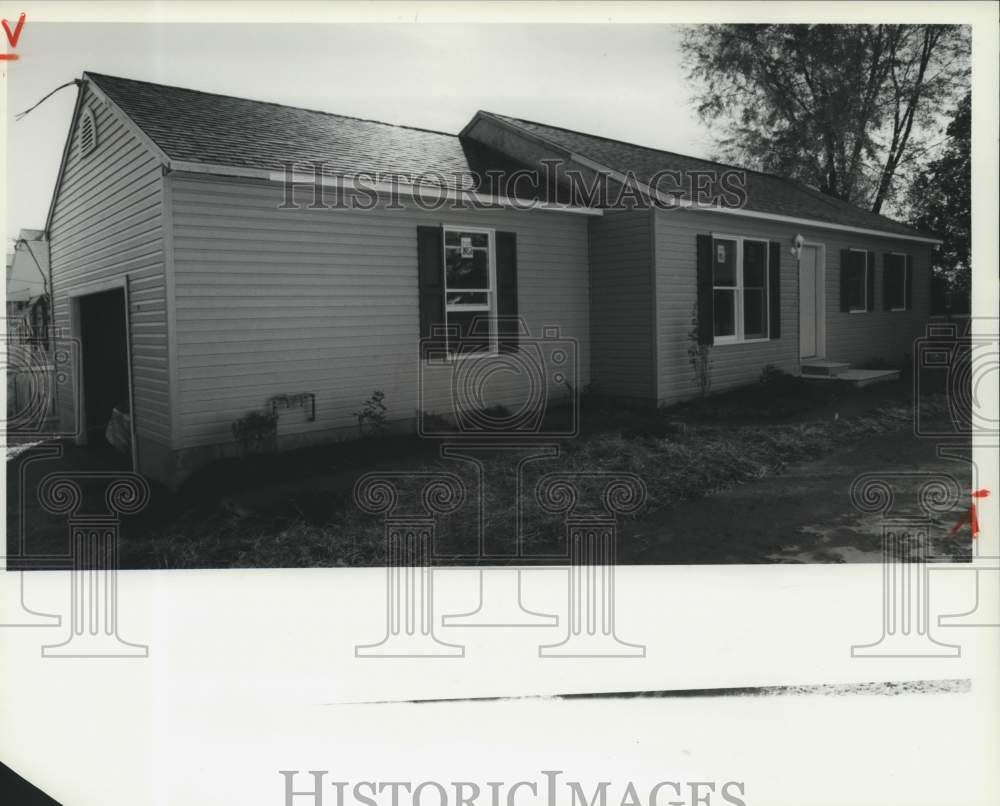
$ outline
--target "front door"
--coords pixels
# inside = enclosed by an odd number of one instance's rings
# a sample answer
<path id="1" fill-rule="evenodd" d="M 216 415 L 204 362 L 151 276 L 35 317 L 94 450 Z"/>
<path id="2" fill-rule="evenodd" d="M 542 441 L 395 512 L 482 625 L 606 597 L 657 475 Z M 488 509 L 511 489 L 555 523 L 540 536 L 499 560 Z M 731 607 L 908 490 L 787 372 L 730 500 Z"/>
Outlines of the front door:
<path id="1" fill-rule="evenodd" d="M 800 357 L 805 358 L 817 357 L 819 353 L 818 329 L 821 312 L 819 306 L 819 248 L 815 246 L 803 246 L 800 251 L 799 264 L 799 283 Z"/>

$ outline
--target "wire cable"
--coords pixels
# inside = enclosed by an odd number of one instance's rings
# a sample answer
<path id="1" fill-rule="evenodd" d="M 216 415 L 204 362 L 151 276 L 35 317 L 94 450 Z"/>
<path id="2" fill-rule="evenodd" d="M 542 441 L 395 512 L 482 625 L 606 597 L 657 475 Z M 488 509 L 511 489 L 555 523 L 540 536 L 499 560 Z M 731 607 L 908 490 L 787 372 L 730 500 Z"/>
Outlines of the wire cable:
<path id="1" fill-rule="evenodd" d="M 40 105 L 46 100 L 57 92 L 66 87 L 73 85 L 81 86 L 83 82 L 79 79 L 73 79 L 73 80 L 62 85 L 61 85 L 48 93 L 31 107 L 15 115 L 15 121 L 20 120 Z"/>

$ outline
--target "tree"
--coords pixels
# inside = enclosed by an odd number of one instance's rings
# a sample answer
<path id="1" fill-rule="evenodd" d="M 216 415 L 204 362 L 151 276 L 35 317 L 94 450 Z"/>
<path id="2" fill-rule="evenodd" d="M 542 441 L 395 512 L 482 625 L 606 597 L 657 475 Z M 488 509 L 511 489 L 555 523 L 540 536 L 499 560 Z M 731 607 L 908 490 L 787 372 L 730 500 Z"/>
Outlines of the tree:
<path id="1" fill-rule="evenodd" d="M 971 224 L 971 94 L 967 92 L 954 111 L 947 127 L 947 141 L 940 157 L 927 165 L 916 177 L 909 190 L 910 222 L 914 227 L 936 234 L 944 242 L 934 254 L 934 272 L 951 296 L 960 300 L 967 298 L 971 290 L 971 271 L 970 248 Z M 960 301 L 956 307 L 965 307 Z"/>
<path id="2" fill-rule="evenodd" d="M 941 129 L 937 113 L 968 87 L 969 33 L 965 27 L 937 25 L 723 25 L 694 26 L 686 30 L 681 46 L 691 65 L 689 77 L 698 85 L 698 111 L 703 120 L 723 128 L 719 143 L 725 160 L 795 178 L 837 198 L 878 211 L 897 196 L 897 179 L 933 148 L 933 134 Z"/>

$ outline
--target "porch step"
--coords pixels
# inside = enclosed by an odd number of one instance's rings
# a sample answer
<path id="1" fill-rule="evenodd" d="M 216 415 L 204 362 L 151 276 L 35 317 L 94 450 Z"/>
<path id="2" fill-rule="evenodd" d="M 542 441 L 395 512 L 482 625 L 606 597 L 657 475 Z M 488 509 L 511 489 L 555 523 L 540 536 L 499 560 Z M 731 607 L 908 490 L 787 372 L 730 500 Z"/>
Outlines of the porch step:
<path id="1" fill-rule="evenodd" d="M 838 376 L 842 373 L 849 370 L 849 363 L 822 359 L 808 359 L 800 363 L 800 371 L 803 376 L 832 377 Z"/>
<path id="2" fill-rule="evenodd" d="M 856 387 L 863 387 L 876 383 L 894 381 L 899 379 L 902 370 L 893 369 L 865 370 L 861 369 L 846 369 L 835 375 L 813 375 L 802 373 L 801 377 L 811 381 L 836 381 Z"/>
<path id="3" fill-rule="evenodd" d="M 895 381 L 899 379 L 901 371 L 896 369 L 865 370 L 863 369 L 849 369 L 834 377 L 834 379 L 840 381 L 848 383 L 856 387 L 862 387 L 881 382 Z"/>

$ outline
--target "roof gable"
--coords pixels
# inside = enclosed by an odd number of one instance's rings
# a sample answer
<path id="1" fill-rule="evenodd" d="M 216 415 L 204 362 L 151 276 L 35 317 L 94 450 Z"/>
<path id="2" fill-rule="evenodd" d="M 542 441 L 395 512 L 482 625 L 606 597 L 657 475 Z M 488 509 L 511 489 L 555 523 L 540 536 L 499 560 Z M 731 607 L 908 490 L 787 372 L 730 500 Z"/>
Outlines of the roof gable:
<path id="1" fill-rule="evenodd" d="M 761 214 L 790 217 L 914 237 L 930 237 L 914 228 L 822 193 L 799 182 L 778 176 L 588 134 L 527 120 L 481 111 L 465 129 L 469 132 L 477 119 L 485 118 L 590 160 L 622 174 L 632 173 L 641 183 L 648 184 L 658 172 L 673 171 L 685 176 L 696 171 L 742 171 L 746 177 L 747 200 L 744 209 Z"/>
<path id="2" fill-rule="evenodd" d="M 283 171 L 287 162 L 305 165 L 318 160 L 326 163 L 329 173 L 349 175 L 371 170 L 406 175 L 435 171 L 447 174 L 470 170 L 470 161 L 458 136 L 260 101 L 250 100 L 92 73 L 86 75 L 162 149 L 171 160 L 246 168 Z"/>

